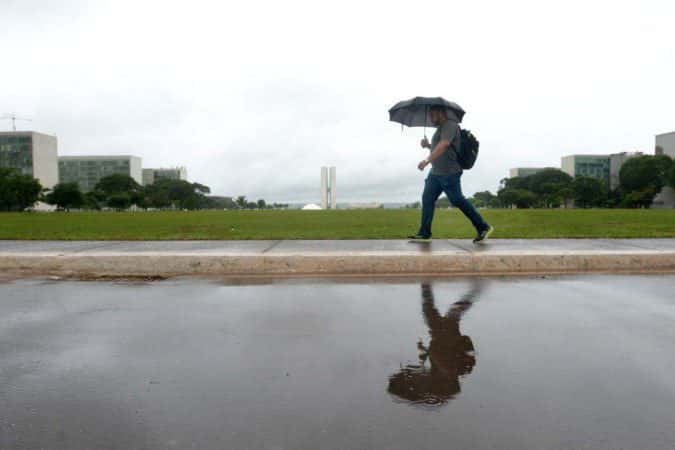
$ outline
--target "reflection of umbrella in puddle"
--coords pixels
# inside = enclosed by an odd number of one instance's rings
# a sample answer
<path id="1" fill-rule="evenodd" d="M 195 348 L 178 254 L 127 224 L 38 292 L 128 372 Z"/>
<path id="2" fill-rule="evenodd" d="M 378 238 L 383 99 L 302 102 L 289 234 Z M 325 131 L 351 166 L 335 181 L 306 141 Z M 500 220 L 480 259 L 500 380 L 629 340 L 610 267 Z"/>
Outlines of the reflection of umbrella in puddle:
<path id="1" fill-rule="evenodd" d="M 424 316 L 431 338 L 427 348 L 420 341 L 417 346 L 420 351 L 419 364 L 407 364 L 389 378 L 388 392 L 400 400 L 410 404 L 435 406 L 445 404 L 460 392 L 460 377 L 470 373 L 476 362 L 473 343 L 470 337 L 461 335 L 459 325 L 461 317 L 471 306 L 480 292 L 480 284 L 476 284 L 461 300 L 453 304 L 445 316 L 441 316 L 435 306 L 431 285 L 422 284 L 422 304 Z"/>
<path id="2" fill-rule="evenodd" d="M 423 365 L 406 365 L 397 373 L 390 377 L 388 391 L 403 400 L 412 404 L 427 405 L 440 405 L 445 403 L 456 395 L 460 390 L 459 380 L 451 378 L 447 380 L 434 374 L 432 370 L 428 369 Z"/>

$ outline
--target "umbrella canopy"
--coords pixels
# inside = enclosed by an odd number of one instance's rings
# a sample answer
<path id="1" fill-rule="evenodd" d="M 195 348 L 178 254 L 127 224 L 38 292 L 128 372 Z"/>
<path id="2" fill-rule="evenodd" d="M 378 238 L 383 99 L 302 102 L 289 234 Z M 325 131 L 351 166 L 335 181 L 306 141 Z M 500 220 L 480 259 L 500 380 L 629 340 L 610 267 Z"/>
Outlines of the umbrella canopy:
<path id="1" fill-rule="evenodd" d="M 449 118 L 461 122 L 465 112 L 458 104 L 446 100 L 441 97 L 416 97 L 409 100 L 402 101 L 393 106 L 389 111 L 390 117 L 390 121 L 400 123 L 409 127 L 425 127 L 430 125 L 428 122 L 428 110 L 434 106 L 440 106 L 445 108 L 448 113 Z"/>

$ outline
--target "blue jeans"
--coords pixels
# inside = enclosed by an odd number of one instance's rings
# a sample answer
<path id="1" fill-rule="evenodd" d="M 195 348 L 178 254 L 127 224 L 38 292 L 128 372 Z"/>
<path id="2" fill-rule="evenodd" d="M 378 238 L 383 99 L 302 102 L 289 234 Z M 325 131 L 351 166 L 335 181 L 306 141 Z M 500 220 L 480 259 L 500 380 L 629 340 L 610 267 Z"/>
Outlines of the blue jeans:
<path id="1" fill-rule="evenodd" d="M 435 205 L 441 193 L 445 192 L 451 204 L 460 209 L 465 216 L 470 220 L 478 232 L 482 231 L 490 227 L 470 202 L 463 196 L 460 183 L 461 173 L 453 175 L 437 175 L 429 174 L 425 182 L 425 186 L 422 198 L 422 217 L 420 229 L 418 234 L 424 236 L 431 236 L 431 230 L 435 209 Z"/>

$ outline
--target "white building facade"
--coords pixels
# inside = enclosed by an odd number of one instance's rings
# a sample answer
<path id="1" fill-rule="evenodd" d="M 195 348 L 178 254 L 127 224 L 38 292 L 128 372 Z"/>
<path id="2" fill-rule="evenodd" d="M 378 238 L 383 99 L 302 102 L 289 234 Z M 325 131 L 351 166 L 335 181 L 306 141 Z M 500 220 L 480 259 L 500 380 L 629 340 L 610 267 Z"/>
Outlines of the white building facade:
<path id="1" fill-rule="evenodd" d="M 187 180 L 187 169 L 184 167 L 177 167 L 173 168 L 144 168 L 142 171 L 142 184 L 145 186 L 154 184 L 157 181 L 161 179 L 182 180 Z"/>
<path id="2" fill-rule="evenodd" d="M 126 175 L 134 179 L 138 184 L 142 184 L 142 175 L 141 158 L 129 155 L 112 155 L 110 156 L 63 156 L 58 158 L 59 176 L 59 182 L 64 183 L 77 183 L 83 192 L 88 192 L 93 190 L 98 182 L 104 177 L 115 174 L 121 174 Z"/>
<path id="3" fill-rule="evenodd" d="M 509 169 L 509 178 L 524 177 L 535 174 L 541 171 L 547 169 L 543 167 L 517 167 Z"/>
<path id="4" fill-rule="evenodd" d="M 675 132 L 671 132 L 669 133 L 660 134 L 655 136 L 655 154 L 663 154 L 675 159 Z"/>
<path id="5" fill-rule="evenodd" d="M 610 160 L 609 185 L 610 189 L 613 190 L 619 187 L 620 183 L 620 170 L 623 165 L 628 159 L 645 155 L 641 152 L 636 151 L 632 152 L 623 152 L 609 155 Z"/>
<path id="6" fill-rule="evenodd" d="M 31 131 L 13 131 L 11 132 L 0 132 L 0 167 L 12 168 L 23 174 L 37 179 L 43 187 L 51 189 L 58 183 L 57 137 Z"/>
<path id="7" fill-rule="evenodd" d="M 334 167 L 321 167 L 321 207 L 324 209 L 336 209 L 337 205 L 336 196 L 336 168 Z"/>
<path id="8" fill-rule="evenodd" d="M 675 160 L 675 132 L 668 133 L 660 134 L 655 136 L 655 155 L 666 155 Z M 675 208 L 675 191 L 672 187 L 666 186 L 657 194 L 651 206 L 654 208 Z"/>

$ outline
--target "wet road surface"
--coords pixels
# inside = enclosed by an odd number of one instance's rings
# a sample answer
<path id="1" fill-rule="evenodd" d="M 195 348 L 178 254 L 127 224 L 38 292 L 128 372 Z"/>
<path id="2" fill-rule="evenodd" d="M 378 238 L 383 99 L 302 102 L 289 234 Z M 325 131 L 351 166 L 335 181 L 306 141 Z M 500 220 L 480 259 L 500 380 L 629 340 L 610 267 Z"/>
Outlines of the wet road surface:
<path id="1" fill-rule="evenodd" d="M 675 436 L 675 276 L 610 276 L 500 279 L 392 280 L 388 282 L 291 280 L 250 284 L 223 283 L 201 280 L 175 280 L 156 283 L 119 283 L 28 280 L 0 283 L 0 449 L 447 449 L 673 449 Z"/>

